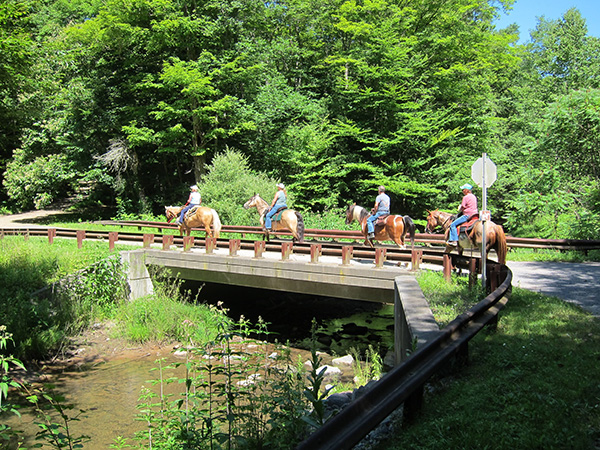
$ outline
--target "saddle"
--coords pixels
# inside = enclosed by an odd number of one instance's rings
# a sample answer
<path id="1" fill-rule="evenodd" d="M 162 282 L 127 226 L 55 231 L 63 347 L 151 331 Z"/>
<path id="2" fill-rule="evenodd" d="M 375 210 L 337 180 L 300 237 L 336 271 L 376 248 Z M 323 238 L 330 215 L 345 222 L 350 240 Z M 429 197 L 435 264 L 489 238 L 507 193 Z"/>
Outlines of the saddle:
<path id="1" fill-rule="evenodd" d="M 184 220 L 186 220 L 190 218 L 196 211 L 200 206 L 201 205 L 195 205 L 186 212 L 184 216 Z"/>
<path id="2" fill-rule="evenodd" d="M 374 226 L 377 227 L 384 227 L 385 225 L 385 221 L 390 214 L 385 214 L 383 215 L 378 217 L 374 223 Z"/>
<path id="3" fill-rule="evenodd" d="M 273 215 L 271 220 L 274 221 L 280 221 L 282 217 L 283 212 L 289 208 L 285 206 L 281 206 L 283 207 L 279 207 L 274 215 Z M 267 215 L 268 209 L 263 216 L 263 217 Z"/>
<path id="4" fill-rule="evenodd" d="M 463 235 L 468 236 L 469 234 L 472 230 L 474 226 L 479 220 L 479 213 L 478 213 L 471 215 L 468 220 L 464 223 L 458 226 L 457 229 L 459 236 Z"/>

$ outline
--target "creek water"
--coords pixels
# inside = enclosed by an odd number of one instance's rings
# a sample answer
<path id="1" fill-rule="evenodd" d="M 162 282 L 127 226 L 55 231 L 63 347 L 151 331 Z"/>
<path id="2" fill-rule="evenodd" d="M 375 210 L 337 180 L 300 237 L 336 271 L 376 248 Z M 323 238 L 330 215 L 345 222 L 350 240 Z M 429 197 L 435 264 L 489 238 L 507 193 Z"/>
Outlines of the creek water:
<path id="1" fill-rule="evenodd" d="M 215 303 L 221 301 L 232 319 L 237 320 L 242 315 L 253 323 L 258 321 L 259 316 L 269 324 L 268 329 L 279 342 L 291 344 L 294 361 L 300 356 L 305 362 L 310 358 L 311 324 L 314 318 L 318 323 L 317 339 L 320 350 L 328 354 L 324 359 L 324 363 L 330 363 L 332 356 L 344 356 L 352 347 L 363 353 L 370 345 L 383 356 L 393 345 L 393 306 L 329 298 L 217 285 L 204 285 L 200 290 L 200 285 L 193 283 L 184 283 L 181 289 L 199 291 L 199 301 Z M 158 379 L 156 359 L 166 358 L 167 362 L 182 361 L 181 357 L 174 356 L 172 347 L 134 348 L 115 357 L 104 355 L 98 358 L 83 359 L 81 364 L 59 372 L 46 374 L 46 382 L 51 382 L 55 387 L 55 392 L 65 396 L 65 403 L 71 403 L 76 407 L 67 414 L 74 417 L 80 409 L 85 411 L 75 421 L 70 423 L 72 436 L 86 435 L 92 439 L 84 448 L 108 448 L 117 436 L 132 437 L 136 431 L 144 429 L 144 424 L 136 419 L 138 400 L 142 387 L 151 387 L 150 380 Z M 27 447 L 32 444 L 39 429 L 31 415 L 23 414 L 22 418 L 8 416 L 0 418 L 15 429 L 24 431 L 22 441 Z M 350 383 L 352 379 L 352 369 L 344 369 L 342 382 Z M 182 389 L 179 384 L 171 384 L 168 389 Z"/>

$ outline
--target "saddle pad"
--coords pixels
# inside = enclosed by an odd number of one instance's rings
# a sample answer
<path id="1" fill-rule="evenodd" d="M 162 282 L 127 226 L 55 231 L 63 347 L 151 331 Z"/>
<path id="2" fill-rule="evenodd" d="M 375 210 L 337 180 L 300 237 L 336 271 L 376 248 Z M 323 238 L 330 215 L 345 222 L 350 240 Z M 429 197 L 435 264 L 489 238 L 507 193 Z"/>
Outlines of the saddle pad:
<path id="1" fill-rule="evenodd" d="M 284 212 L 289 208 L 282 208 L 278 210 L 278 211 L 272 218 L 273 221 L 280 221 L 282 217 L 283 212 Z"/>

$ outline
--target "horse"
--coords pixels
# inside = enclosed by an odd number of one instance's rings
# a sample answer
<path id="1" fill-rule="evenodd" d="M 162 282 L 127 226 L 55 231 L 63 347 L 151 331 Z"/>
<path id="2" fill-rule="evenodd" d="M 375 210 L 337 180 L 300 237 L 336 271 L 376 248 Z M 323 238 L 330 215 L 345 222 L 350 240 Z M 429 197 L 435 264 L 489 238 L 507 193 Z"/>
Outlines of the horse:
<path id="1" fill-rule="evenodd" d="M 506 237 L 502 226 L 496 224 L 491 221 L 487 221 L 486 226 L 486 253 L 493 249 L 496 251 L 498 261 L 501 265 L 506 263 L 507 245 Z M 458 254 L 462 255 L 464 249 L 481 248 L 482 244 L 483 226 L 481 220 L 477 220 L 474 224 L 471 231 L 466 235 L 460 232 L 457 250 Z M 428 212 L 426 232 L 431 233 L 439 226 L 445 233 L 447 239 L 451 223 L 456 218 L 452 214 L 436 210 Z M 446 254 L 452 252 L 453 246 L 447 245 L 445 250 Z"/>
<path id="2" fill-rule="evenodd" d="M 291 209 L 284 209 L 282 213 L 278 213 L 273 216 L 272 225 L 272 231 L 289 230 L 293 236 L 293 241 L 303 242 L 304 238 L 304 221 L 302 215 L 296 211 Z M 269 205 L 265 200 L 261 198 L 259 194 L 255 194 L 243 205 L 246 210 L 255 206 L 260 217 L 260 222 L 265 230 L 266 241 L 269 241 L 269 232 L 264 228 L 265 216 L 269 209 Z M 281 215 L 280 220 L 274 220 Z"/>
<path id="3" fill-rule="evenodd" d="M 411 242 L 411 246 L 414 246 L 415 231 L 416 226 L 411 218 L 407 215 L 403 216 L 399 215 L 388 215 L 383 218 L 384 226 L 378 225 L 376 220 L 374 233 L 375 235 L 374 239 L 380 241 L 390 240 L 394 242 L 402 249 L 406 248 L 405 241 L 405 237 L 408 231 Z M 367 219 L 369 215 L 366 209 L 354 203 L 349 205 L 345 213 L 347 225 L 356 220 L 361 226 L 361 229 L 367 243 L 374 248 L 373 242 L 368 238 Z"/>
<path id="4" fill-rule="evenodd" d="M 185 230 L 186 236 L 190 236 L 192 227 L 205 227 L 207 237 L 219 237 L 222 226 L 220 219 L 216 211 L 210 207 L 199 206 L 198 207 L 190 209 L 185 215 L 183 222 L 179 227 L 180 234 L 182 237 Z M 183 207 L 175 206 L 165 206 L 165 213 L 168 223 L 179 216 Z"/>

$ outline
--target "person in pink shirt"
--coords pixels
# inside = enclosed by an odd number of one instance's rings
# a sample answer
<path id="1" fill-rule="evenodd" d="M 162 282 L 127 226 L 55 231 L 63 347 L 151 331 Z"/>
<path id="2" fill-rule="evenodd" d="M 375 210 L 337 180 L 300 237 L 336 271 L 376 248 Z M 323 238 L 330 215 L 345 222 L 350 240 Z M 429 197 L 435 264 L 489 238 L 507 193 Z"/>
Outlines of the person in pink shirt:
<path id="1" fill-rule="evenodd" d="M 472 192 L 472 186 L 469 184 L 465 184 L 461 187 L 464 196 L 458 209 L 459 215 L 451 224 L 447 245 L 454 246 L 458 245 L 458 237 L 457 226 L 468 221 L 472 216 L 478 213 L 477 197 Z"/>

